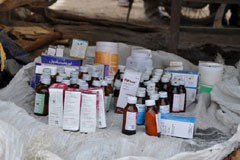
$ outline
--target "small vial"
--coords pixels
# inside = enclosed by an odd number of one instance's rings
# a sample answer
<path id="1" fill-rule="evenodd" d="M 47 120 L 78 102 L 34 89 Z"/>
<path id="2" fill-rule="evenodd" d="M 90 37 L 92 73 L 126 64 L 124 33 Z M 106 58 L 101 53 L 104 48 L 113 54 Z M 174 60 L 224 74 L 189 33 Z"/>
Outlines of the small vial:
<path id="1" fill-rule="evenodd" d="M 137 114 L 138 110 L 136 106 L 137 98 L 135 97 L 129 96 L 127 99 L 127 104 L 123 111 L 123 115 L 122 132 L 123 134 L 130 135 L 136 134 L 136 124 Z"/>
<path id="2" fill-rule="evenodd" d="M 73 88 L 74 88 L 78 89 L 79 87 L 80 86 L 76 83 L 78 83 L 78 79 L 76 78 L 71 78 L 70 82 L 70 86 L 68 87 Z"/>
<path id="3" fill-rule="evenodd" d="M 69 80 L 66 79 L 61 82 L 65 84 L 69 87 L 70 87 L 70 80 Z"/>
<path id="4" fill-rule="evenodd" d="M 157 110 L 158 108 L 159 113 L 170 113 L 170 107 L 168 99 L 168 93 L 164 91 L 163 92 L 159 92 L 159 98 L 158 105 Z"/>
<path id="5" fill-rule="evenodd" d="M 49 91 L 48 89 L 50 85 L 51 81 L 52 80 L 48 77 L 42 77 L 41 80 L 41 82 L 37 89 L 36 87 L 35 101 L 34 110 L 34 114 L 42 116 L 44 116 L 48 115 L 48 109 L 49 95 Z"/>
<path id="6" fill-rule="evenodd" d="M 88 67 L 86 66 L 81 66 L 80 69 L 79 77 L 77 78 L 82 79 L 83 78 L 83 74 L 88 74 Z"/>

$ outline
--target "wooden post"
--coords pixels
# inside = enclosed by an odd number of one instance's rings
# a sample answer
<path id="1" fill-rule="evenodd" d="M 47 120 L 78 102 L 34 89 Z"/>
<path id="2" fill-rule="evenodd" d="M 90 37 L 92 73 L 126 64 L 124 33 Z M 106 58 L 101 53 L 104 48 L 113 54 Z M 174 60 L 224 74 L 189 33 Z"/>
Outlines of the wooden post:
<path id="1" fill-rule="evenodd" d="M 169 34 L 168 41 L 168 50 L 169 52 L 177 54 L 178 43 L 179 39 L 179 30 L 180 26 L 181 10 L 181 4 L 182 0 L 172 0 L 171 3 L 171 17 Z"/>

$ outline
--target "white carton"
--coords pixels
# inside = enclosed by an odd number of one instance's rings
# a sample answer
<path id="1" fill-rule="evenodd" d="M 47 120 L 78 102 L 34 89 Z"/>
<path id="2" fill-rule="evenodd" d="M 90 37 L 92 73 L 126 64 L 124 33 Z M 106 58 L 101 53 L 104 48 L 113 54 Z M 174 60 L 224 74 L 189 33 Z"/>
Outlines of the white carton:
<path id="1" fill-rule="evenodd" d="M 56 56 L 59 57 L 63 57 L 64 53 L 64 51 L 65 47 L 62 45 L 58 45 L 56 51 Z"/>
<path id="2" fill-rule="evenodd" d="M 49 105 L 48 122 L 50 126 L 53 126 L 62 127 L 63 114 L 64 100 L 64 92 L 67 86 L 65 85 L 67 84 L 58 83 L 60 84 L 53 84 L 49 89 Z"/>
<path id="3" fill-rule="evenodd" d="M 120 93 L 118 98 L 117 105 L 115 112 L 118 113 L 122 113 L 124 108 L 126 107 L 127 101 L 127 97 L 130 96 L 136 96 L 137 91 L 139 84 L 141 76 L 141 74 L 142 73 L 127 69 L 124 74 L 123 81 L 120 89 Z"/>
<path id="4" fill-rule="evenodd" d="M 79 130 L 80 120 L 80 109 L 81 93 L 79 90 L 73 89 L 67 89 L 65 92 L 64 110 L 63 117 L 63 129 L 66 130 L 75 131 Z"/>
<path id="5" fill-rule="evenodd" d="M 173 137 L 187 138 L 191 139 L 193 138 L 195 121 L 196 121 L 196 118 L 192 117 L 180 116 L 182 115 L 166 114 L 162 113 L 161 116 L 160 122 L 161 132 L 162 135 L 175 136 Z"/>
<path id="6" fill-rule="evenodd" d="M 56 47 L 51 45 L 50 45 L 47 51 L 47 54 L 51 56 L 55 56 L 56 52 Z"/>
<path id="7" fill-rule="evenodd" d="M 87 51 L 88 43 L 87 41 L 77 39 L 73 39 L 72 43 L 72 47 L 70 51 L 70 57 L 78 58 L 80 59 L 84 59 Z"/>
<path id="8" fill-rule="evenodd" d="M 81 103 L 80 120 L 80 132 L 88 133 L 89 132 L 94 132 L 96 131 L 97 121 L 97 96 L 96 94 L 82 93 Z"/>

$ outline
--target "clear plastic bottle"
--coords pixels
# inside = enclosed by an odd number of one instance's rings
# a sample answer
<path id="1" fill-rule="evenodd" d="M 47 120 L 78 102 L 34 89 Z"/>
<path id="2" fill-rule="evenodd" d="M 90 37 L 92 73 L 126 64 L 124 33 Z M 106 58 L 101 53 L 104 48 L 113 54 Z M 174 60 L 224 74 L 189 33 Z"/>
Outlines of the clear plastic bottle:
<path id="1" fill-rule="evenodd" d="M 123 115 L 122 132 L 123 134 L 130 135 L 136 134 L 137 114 L 138 110 L 136 106 L 137 98 L 135 97 L 129 96 L 127 99 L 127 104 L 123 111 Z"/>
<path id="2" fill-rule="evenodd" d="M 178 81 L 173 80 L 172 82 L 171 80 L 171 87 L 169 91 L 169 95 L 167 96 L 169 96 L 170 106 L 170 111 L 176 113 L 180 112 L 180 96 L 179 85 Z"/>
<path id="3" fill-rule="evenodd" d="M 180 87 L 179 85 L 180 97 L 181 95 L 180 102 L 180 112 L 185 112 L 186 108 L 186 101 L 187 93 L 186 89 L 184 85 L 185 85 L 185 83 L 182 79 L 180 82 L 179 80 Z"/>
<path id="4" fill-rule="evenodd" d="M 146 100 L 146 107 L 145 118 L 145 122 L 146 134 L 148 134 L 150 136 L 156 136 L 160 137 L 159 115 L 157 110 L 156 108 L 155 101 L 153 100 Z"/>
<path id="5" fill-rule="evenodd" d="M 51 81 L 52 80 L 48 77 L 42 77 L 41 80 L 41 82 L 38 88 L 36 88 L 35 93 L 36 91 L 35 97 L 34 114 L 42 116 L 44 116 L 48 115 L 48 109 L 49 95 L 49 91 L 48 89 L 50 85 Z"/>
<path id="6" fill-rule="evenodd" d="M 83 74 L 88 74 L 88 67 L 86 66 L 81 66 L 80 69 L 79 77 L 77 78 L 82 79 L 83 78 Z"/>
<path id="7" fill-rule="evenodd" d="M 170 113 L 170 107 L 168 99 L 168 93 L 165 91 L 161 92 L 159 92 L 159 98 L 158 105 L 157 110 L 158 108 L 159 113 Z"/>
<path id="8" fill-rule="evenodd" d="M 145 103 L 145 93 L 146 95 L 145 91 L 138 90 L 137 93 L 137 102 L 136 106 L 138 110 L 137 119 L 137 125 L 143 125 L 145 121 L 144 115 L 145 113 L 146 108 Z"/>

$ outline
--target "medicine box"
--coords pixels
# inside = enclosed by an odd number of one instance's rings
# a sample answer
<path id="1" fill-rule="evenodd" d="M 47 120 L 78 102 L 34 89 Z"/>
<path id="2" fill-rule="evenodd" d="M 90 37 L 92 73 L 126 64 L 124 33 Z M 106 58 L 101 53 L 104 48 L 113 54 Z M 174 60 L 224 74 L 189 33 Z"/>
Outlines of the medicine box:
<path id="1" fill-rule="evenodd" d="M 65 57 L 50 56 L 48 55 L 42 55 L 41 58 L 41 62 L 44 64 L 60 65 L 63 66 L 78 66 L 78 67 L 82 65 L 82 61 L 78 59 L 69 58 Z"/>
<path id="2" fill-rule="evenodd" d="M 193 138 L 195 121 L 196 121 L 196 118 L 192 117 L 190 117 L 179 115 L 172 114 L 166 113 L 167 114 L 162 113 L 161 116 L 160 122 L 161 132 L 162 135 L 172 136 L 177 137 L 191 139 Z"/>
<path id="3" fill-rule="evenodd" d="M 51 85 L 49 89 L 49 105 L 48 122 L 50 126 L 53 126 L 62 127 L 63 114 L 64 102 L 64 94 L 65 90 L 67 87 L 67 85 L 62 83 L 55 84 Z"/>
<path id="4" fill-rule="evenodd" d="M 72 46 L 70 52 L 70 57 L 76 58 L 83 59 L 85 58 L 88 46 L 88 41 L 81 40 L 77 39 L 73 39 L 72 42 Z"/>
<path id="5" fill-rule="evenodd" d="M 165 72 L 169 72 L 172 73 L 172 79 L 179 79 L 179 78 L 185 81 L 185 87 L 187 92 L 187 96 L 186 99 L 188 104 L 194 101 L 195 101 L 197 93 L 199 79 L 199 75 L 198 72 L 193 72 L 181 71 L 165 70 Z"/>

